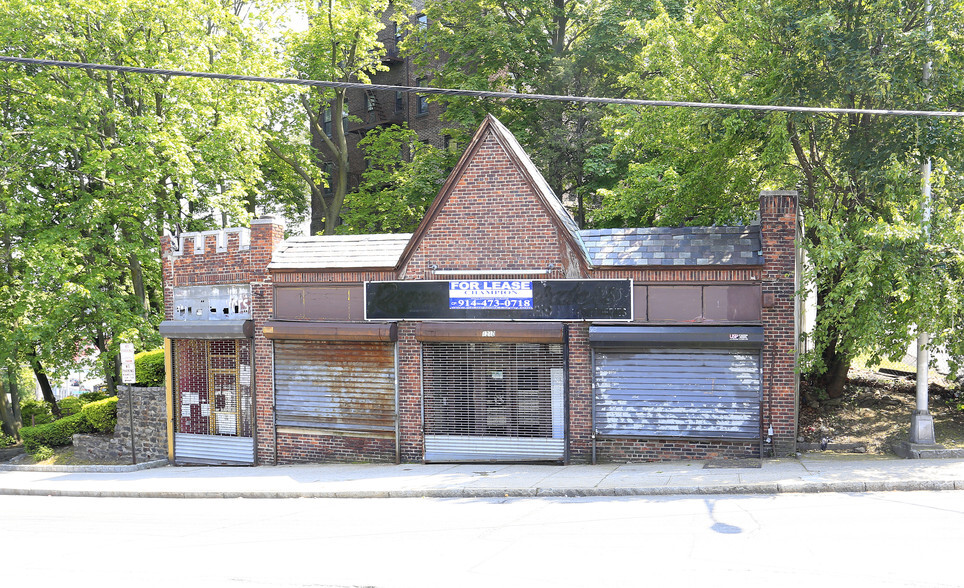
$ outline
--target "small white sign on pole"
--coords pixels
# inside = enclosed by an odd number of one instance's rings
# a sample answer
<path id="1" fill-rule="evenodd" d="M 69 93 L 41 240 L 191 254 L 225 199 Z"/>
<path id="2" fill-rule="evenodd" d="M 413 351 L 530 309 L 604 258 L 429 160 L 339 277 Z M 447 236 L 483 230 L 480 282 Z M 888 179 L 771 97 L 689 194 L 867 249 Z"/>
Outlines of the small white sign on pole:
<path id="1" fill-rule="evenodd" d="M 134 345 L 131 343 L 121 343 L 120 346 L 122 381 L 125 384 L 132 384 L 136 382 L 135 366 L 134 359 Z"/>

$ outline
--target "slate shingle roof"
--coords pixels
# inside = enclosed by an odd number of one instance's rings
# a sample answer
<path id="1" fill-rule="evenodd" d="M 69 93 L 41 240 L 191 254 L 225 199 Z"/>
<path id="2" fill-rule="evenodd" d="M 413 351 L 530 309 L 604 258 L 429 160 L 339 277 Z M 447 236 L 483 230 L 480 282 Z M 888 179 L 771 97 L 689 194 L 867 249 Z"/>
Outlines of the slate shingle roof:
<path id="1" fill-rule="evenodd" d="M 311 269 L 334 268 L 341 269 L 364 268 L 394 268 L 412 235 L 408 234 L 368 234 L 366 235 L 346 235 L 295 237 L 285 240 L 273 256 L 269 269 Z"/>
<path id="2" fill-rule="evenodd" d="M 759 225 L 732 227 L 692 227 L 672 228 L 666 227 L 582 230 L 581 236 L 588 249 L 594 266 L 698 265 L 762 265 L 762 260 Z"/>
<path id="3" fill-rule="evenodd" d="M 710 265 L 763 265 L 759 225 L 734 227 L 635 228 L 583 230 L 579 234 L 588 251 L 593 266 Z M 369 235 L 351 235 L 296 237 L 287 239 L 274 254 L 270 269 L 313 269 L 394 268 L 412 235 L 408 234 L 373 234 Z"/>

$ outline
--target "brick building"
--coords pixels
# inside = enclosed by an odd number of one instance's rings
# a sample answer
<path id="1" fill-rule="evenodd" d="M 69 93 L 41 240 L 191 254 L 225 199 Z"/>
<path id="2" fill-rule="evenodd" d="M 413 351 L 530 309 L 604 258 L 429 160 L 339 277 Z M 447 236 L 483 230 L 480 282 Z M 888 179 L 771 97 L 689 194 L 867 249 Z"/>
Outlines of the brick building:
<path id="1" fill-rule="evenodd" d="M 171 458 L 180 463 L 280 463 L 336 461 L 518 461 L 583 462 L 784 455 L 794 450 L 796 413 L 795 354 L 797 204 L 794 192 L 763 192 L 759 223 L 751 226 L 579 230 L 513 136 L 493 117 L 486 118 L 414 234 L 297 237 L 282 240 L 283 228 L 272 219 L 257 219 L 250 228 L 165 238 L 162 243 L 167 316 L 161 330 L 169 344 Z"/>
<path id="2" fill-rule="evenodd" d="M 358 143 L 371 129 L 404 124 L 417 133 L 419 140 L 439 148 L 455 147 L 451 144 L 447 125 L 442 120 L 443 104 L 429 101 L 428 96 L 399 91 L 350 89 L 346 92 L 345 101 L 346 118 L 343 122 L 349 150 L 349 166 L 348 185 L 350 190 L 358 186 L 366 166 L 364 152 L 358 147 Z M 381 19 L 385 26 L 378 34 L 378 41 L 386 48 L 380 61 L 388 70 L 375 72 L 370 76 L 372 84 L 378 86 L 387 85 L 412 88 L 432 85 L 432 70 L 417 67 L 410 58 L 403 57 L 399 48 L 403 36 L 393 19 L 395 15 L 394 7 L 390 6 Z M 329 162 L 334 159 L 315 129 L 310 129 L 313 135 L 312 146 Z M 331 138 L 331 111 L 324 111 L 322 115 L 323 127 Z M 331 173 L 333 164 L 322 162 L 325 172 Z M 425 2 L 418 1 L 413 4 L 414 10 L 420 10 Z M 348 114 L 358 119 L 348 119 Z"/>

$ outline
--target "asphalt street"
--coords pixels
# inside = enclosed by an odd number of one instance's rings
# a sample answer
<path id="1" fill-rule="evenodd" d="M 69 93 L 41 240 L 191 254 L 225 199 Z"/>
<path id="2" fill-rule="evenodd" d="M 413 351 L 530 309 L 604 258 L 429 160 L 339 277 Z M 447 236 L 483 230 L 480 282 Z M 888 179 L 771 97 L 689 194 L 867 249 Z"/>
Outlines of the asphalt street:
<path id="1" fill-rule="evenodd" d="M 546 587 L 698 585 L 731 586 L 960 586 L 960 545 L 964 544 L 964 492 L 960 491 L 752 495 L 549 498 L 472 498 L 227 500 L 0 496 L 0 532 L 5 539 L 3 585 L 142 586 L 373 586 L 387 588 L 473 586 Z"/>

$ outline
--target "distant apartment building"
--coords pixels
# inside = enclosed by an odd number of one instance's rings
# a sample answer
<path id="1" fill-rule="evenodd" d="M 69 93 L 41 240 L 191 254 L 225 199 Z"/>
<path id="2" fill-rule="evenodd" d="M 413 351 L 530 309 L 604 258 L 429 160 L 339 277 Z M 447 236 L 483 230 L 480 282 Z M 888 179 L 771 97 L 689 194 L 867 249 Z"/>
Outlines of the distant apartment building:
<path id="1" fill-rule="evenodd" d="M 417 133 L 420 141 L 439 148 L 452 147 L 441 117 L 445 105 L 430 102 L 428 96 L 391 90 L 370 90 L 352 89 L 346 93 L 346 116 L 343 121 L 350 152 L 349 191 L 358 186 L 366 166 L 363 152 L 357 144 L 370 130 L 380 127 L 405 124 Z M 394 21 L 394 9 L 390 6 L 383 16 L 385 26 L 379 34 L 379 39 L 385 48 L 381 63 L 389 69 L 370 76 L 372 84 L 378 86 L 389 85 L 403 87 L 431 86 L 431 71 L 422 71 L 414 65 L 411 59 L 402 56 L 400 49 L 403 33 Z M 331 112 L 327 109 L 322 117 L 324 131 L 331 135 L 333 122 Z M 329 152 L 320 136 L 314 135 L 312 145 L 322 153 Z M 325 171 L 331 173 L 333 164 L 322 164 L 327 166 Z M 415 2 L 416 10 L 423 6 L 424 2 Z M 416 19 L 425 19 L 424 15 L 418 15 Z"/>

